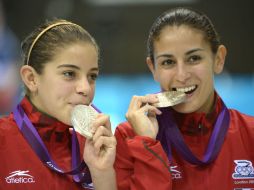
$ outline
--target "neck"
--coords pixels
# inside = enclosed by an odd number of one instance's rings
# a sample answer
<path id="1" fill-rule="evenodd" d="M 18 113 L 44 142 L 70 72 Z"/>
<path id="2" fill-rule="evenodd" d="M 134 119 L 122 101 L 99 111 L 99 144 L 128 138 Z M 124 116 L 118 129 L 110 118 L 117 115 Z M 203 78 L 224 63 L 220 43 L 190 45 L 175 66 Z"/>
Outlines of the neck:
<path id="1" fill-rule="evenodd" d="M 36 108 L 37 111 L 40 112 L 45 115 L 51 118 L 54 118 L 41 109 L 41 107 L 37 102 L 35 99 L 35 97 L 30 95 L 31 96 L 26 96 L 30 102 L 33 106 L 35 108 Z"/>
<path id="2" fill-rule="evenodd" d="M 214 109 L 215 105 L 216 101 L 215 103 L 216 99 L 215 96 L 215 92 L 213 91 L 209 96 L 207 100 L 203 106 L 198 110 L 195 112 L 199 113 L 203 113 L 207 114 L 211 113 Z"/>

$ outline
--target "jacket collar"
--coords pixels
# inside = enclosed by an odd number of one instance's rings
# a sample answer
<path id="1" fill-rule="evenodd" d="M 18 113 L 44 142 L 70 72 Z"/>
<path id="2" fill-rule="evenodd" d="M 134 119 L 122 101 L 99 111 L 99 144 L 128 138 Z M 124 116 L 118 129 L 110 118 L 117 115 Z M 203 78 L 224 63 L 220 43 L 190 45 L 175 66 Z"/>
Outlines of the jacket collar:
<path id="1" fill-rule="evenodd" d="M 210 113 L 206 114 L 207 113 L 190 113 L 186 114 L 180 113 L 173 111 L 174 117 L 175 115 L 177 125 L 180 126 L 180 129 L 182 133 L 189 135 L 200 135 L 205 134 L 212 130 L 213 127 L 220 112 L 222 108 L 222 103 L 221 99 L 215 91 L 214 97 L 215 95 L 215 103 L 213 109 Z"/>
<path id="2" fill-rule="evenodd" d="M 61 142 L 64 140 L 64 137 L 70 137 L 69 129 L 71 127 L 61 122 L 56 119 L 49 116 L 39 111 L 30 101 L 28 97 L 24 97 L 21 102 L 21 105 L 25 112 L 44 142 L 54 141 Z"/>

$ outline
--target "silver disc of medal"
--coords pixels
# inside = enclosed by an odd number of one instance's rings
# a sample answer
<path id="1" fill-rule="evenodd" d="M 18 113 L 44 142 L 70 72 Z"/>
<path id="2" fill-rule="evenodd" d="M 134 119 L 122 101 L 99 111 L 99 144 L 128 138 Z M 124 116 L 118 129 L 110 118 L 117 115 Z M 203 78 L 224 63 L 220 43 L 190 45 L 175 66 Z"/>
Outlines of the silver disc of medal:
<path id="1" fill-rule="evenodd" d="M 82 105 L 78 105 L 74 107 L 71 114 L 71 122 L 75 130 L 83 136 L 89 139 L 90 139 L 93 137 L 93 133 L 91 131 L 91 127 L 92 123 L 95 119 L 97 117 L 98 113 L 92 106 Z"/>
<path id="2" fill-rule="evenodd" d="M 186 97 L 186 94 L 184 92 L 174 91 L 168 91 L 159 93 L 156 94 L 159 100 L 159 102 L 154 104 L 152 104 L 156 107 L 167 107 L 176 105 L 185 101 Z"/>

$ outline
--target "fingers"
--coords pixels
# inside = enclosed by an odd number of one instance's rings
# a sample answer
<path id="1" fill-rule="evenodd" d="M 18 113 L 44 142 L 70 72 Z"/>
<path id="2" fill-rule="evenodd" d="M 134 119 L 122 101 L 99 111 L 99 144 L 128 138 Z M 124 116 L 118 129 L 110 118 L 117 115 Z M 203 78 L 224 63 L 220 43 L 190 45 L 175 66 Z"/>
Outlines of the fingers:
<path id="1" fill-rule="evenodd" d="M 115 149 L 116 145 L 116 140 L 114 136 L 111 131 L 107 128 L 103 126 L 99 126 L 96 130 L 94 136 L 93 134 L 93 138 L 90 141 L 93 145 L 95 153 L 98 155 L 98 154 L 102 152 L 100 151 L 104 152 L 111 148 Z"/>
<path id="2" fill-rule="evenodd" d="M 125 116 L 127 120 L 131 125 L 134 131 L 137 135 L 146 136 L 153 138 L 155 138 L 157 134 L 158 130 L 158 125 L 157 121 L 156 116 L 161 114 L 160 110 L 151 104 L 157 103 L 159 101 L 156 94 L 148 94 L 150 95 L 142 96 L 133 96 L 132 100 L 131 101 L 127 112 Z"/>
<path id="3" fill-rule="evenodd" d="M 161 114 L 161 111 L 157 108 L 151 105 L 147 104 L 141 108 L 140 111 L 144 113 L 147 113 L 147 115 L 153 115 L 157 114 L 157 115 Z"/>
<path id="4" fill-rule="evenodd" d="M 95 132 L 99 126 L 103 126 L 110 130 L 111 132 L 111 126 L 110 117 L 107 115 L 101 113 L 99 114 L 98 115 L 92 124 L 92 130 L 91 128 L 92 133 L 96 133 Z"/>
<path id="5" fill-rule="evenodd" d="M 115 149 L 116 147 L 116 140 L 114 136 L 109 137 L 105 136 L 99 136 L 96 140 L 95 142 L 94 140 L 94 149 L 96 154 L 98 154 L 102 151 L 107 151 L 109 149 Z"/>
<path id="6" fill-rule="evenodd" d="M 161 114 L 161 112 L 157 107 L 150 105 L 156 103 L 159 101 L 156 95 L 154 94 L 148 94 L 150 95 L 142 96 L 133 96 L 132 100 L 131 101 L 128 110 L 126 114 L 126 118 L 128 119 L 129 118 L 134 114 L 149 114 L 150 112 L 153 113 L 157 114 Z"/>
<path id="7" fill-rule="evenodd" d="M 132 97 L 132 99 L 130 103 L 129 108 L 138 109 L 141 107 L 143 106 L 141 105 L 150 104 L 157 103 L 158 101 L 158 99 L 156 95 L 154 94 L 149 94 L 145 96 L 136 96 L 136 95 Z"/>
<path id="8" fill-rule="evenodd" d="M 99 137 L 103 136 L 107 136 L 108 137 L 113 136 L 112 132 L 110 130 L 103 126 L 99 126 L 96 130 L 93 136 L 92 140 L 95 142 Z"/>
<path id="9" fill-rule="evenodd" d="M 111 125 L 110 120 L 108 115 L 103 114 L 99 114 L 92 124 L 92 133 L 94 134 L 92 139 L 91 139 L 90 143 L 92 143 L 96 154 L 98 154 L 102 151 L 106 151 L 106 149 L 111 148 L 115 148 L 116 144 L 116 141 L 114 136 L 111 130 Z"/>

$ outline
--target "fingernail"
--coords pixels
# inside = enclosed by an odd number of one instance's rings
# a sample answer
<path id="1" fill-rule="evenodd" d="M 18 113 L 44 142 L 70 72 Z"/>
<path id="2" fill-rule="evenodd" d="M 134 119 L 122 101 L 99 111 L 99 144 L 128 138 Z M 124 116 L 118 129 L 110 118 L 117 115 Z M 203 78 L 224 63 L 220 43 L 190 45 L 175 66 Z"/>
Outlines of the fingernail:
<path id="1" fill-rule="evenodd" d="M 161 115 L 162 113 L 158 108 L 156 111 L 157 115 Z"/>

